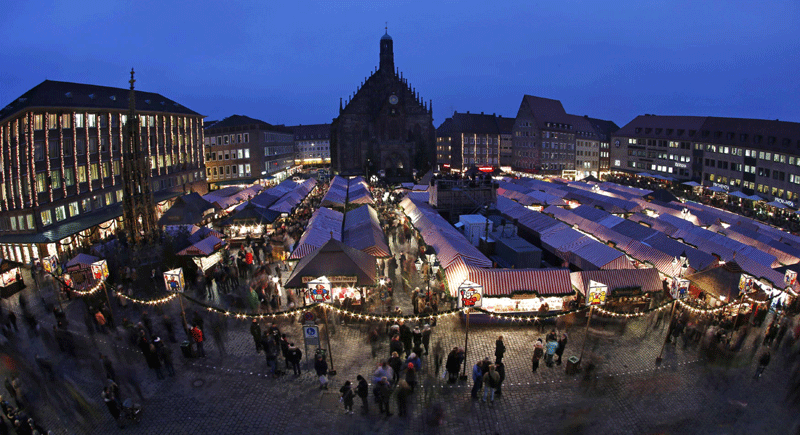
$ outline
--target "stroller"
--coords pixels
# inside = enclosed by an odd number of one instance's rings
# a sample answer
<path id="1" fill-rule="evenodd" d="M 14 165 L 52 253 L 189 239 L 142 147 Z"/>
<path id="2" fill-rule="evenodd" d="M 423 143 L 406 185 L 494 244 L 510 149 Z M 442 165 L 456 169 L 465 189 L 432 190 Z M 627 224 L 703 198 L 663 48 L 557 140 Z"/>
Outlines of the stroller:
<path id="1" fill-rule="evenodd" d="M 135 403 L 129 398 L 122 403 L 122 405 L 120 408 L 120 413 L 119 424 L 122 428 L 128 421 L 132 421 L 138 424 L 141 420 L 142 414 L 142 405 Z"/>

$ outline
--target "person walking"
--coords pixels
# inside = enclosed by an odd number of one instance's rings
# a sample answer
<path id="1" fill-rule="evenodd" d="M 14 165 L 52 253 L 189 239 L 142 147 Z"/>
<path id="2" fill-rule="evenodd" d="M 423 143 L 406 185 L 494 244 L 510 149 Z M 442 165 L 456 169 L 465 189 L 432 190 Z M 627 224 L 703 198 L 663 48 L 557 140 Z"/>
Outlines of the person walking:
<path id="1" fill-rule="evenodd" d="M 359 382 L 356 387 L 356 392 L 358 396 L 362 402 L 362 413 L 366 414 L 369 412 L 368 397 L 368 390 L 369 386 L 366 380 L 362 375 L 358 375 L 355 379 Z"/>
<path id="2" fill-rule="evenodd" d="M 289 343 L 287 355 L 287 359 L 291 365 L 295 376 L 301 376 L 300 363 L 302 357 L 302 352 L 299 348 L 295 347 L 294 343 Z"/>
<path id="3" fill-rule="evenodd" d="M 399 356 L 397 352 L 393 352 L 391 357 L 389 358 L 388 363 L 389 367 L 391 367 L 393 374 L 392 378 L 391 383 L 396 385 L 396 384 L 399 379 L 399 374 L 402 368 L 403 361 Z"/>
<path id="4" fill-rule="evenodd" d="M 205 357 L 204 346 L 203 348 L 204 339 L 203 332 L 201 328 L 198 324 L 195 324 L 190 331 L 192 338 L 196 345 L 198 357 Z"/>
<path id="5" fill-rule="evenodd" d="M 120 414 L 120 410 L 117 404 L 117 401 L 113 393 L 109 387 L 105 387 L 102 392 L 101 396 L 110 413 L 115 421 L 119 421 Z"/>
<path id="6" fill-rule="evenodd" d="M 758 380 L 764 372 L 765 368 L 769 365 L 771 358 L 770 349 L 769 351 L 768 347 L 759 359 L 758 366 L 755 374 L 754 379 Z"/>
<path id="7" fill-rule="evenodd" d="M 496 388 L 496 394 L 498 395 L 502 395 L 502 385 L 504 381 L 506 376 L 505 371 L 505 367 L 504 363 L 500 363 L 495 365 L 495 369 L 499 376 L 499 381 Z"/>
<path id="8" fill-rule="evenodd" d="M 156 348 L 156 353 L 162 364 L 167 370 L 167 374 L 171 377 L 175 377 L 175 372 L 174 367 L 172 363 L 172 356 L 170 350 L 158 336 L 154 340 L 155 350 Z"/>
<path id="9" fill-rule="evenodd" d="M 447 359 L 445 363 L 445 370 L 448 376 L 448 383 L 455 383 L 458 377 L 458 373 L 460 369 L 460 362 L 458 354 L 458 347 L 454 347 L 448 355 Z"/>
<path id="10" fill-rule="evenodd" d="M 532 358 L 532 372 L 535 373 L 539 366 L 540 360 L 544 354 L 544 348 L 543 343 L 540 337 L 534 345 L 534 350 Z"/>
<path id="11" fill-rule="evenodd" d="M 486 387 L 485 385 L 483 396 L 481 400 L 485 403 L 486 401 L 487 395 L 490 396 L 490 403 L 494 403 L 494 397 L 496 390 L 499 386 L 500 382 L 500 378 L 499 374 L 496 370 L 494 364 L 489 364 L 488 372 L 484 375 L 485 381 Z"/>
<path id="12" fill-rule="evenodd" d="M 390 411 L 390 406 L 389 401 L 391 393 L 389 383 L 386 377 L 382 377 L 375 387 L 375 393 L 376 399 L 379 405 L 379 409 L 381 414 L 385 414 L 386 418 L 393 415 Z"/>
<path id="13" fill-rule="evenodd" d="M 279 344 L 281 352 L 285 362 L 285 370 L 288 371 L 290 367 L 290 362 L 288 357 L 289 347 L 289 342 L 287 338 L 285 333 L 281 334 Z"/>
<path id="14" fill-rule="evenodd" d="M 253 320 L 250 326 L 250 332 L 254 340 L 257 353 L 260 353 L 262 349 L 262 332 L 259 324 L 258 323 L 257 319 L 253 319 Z"/>
<path id="15" fill-rule="evenodd" d="M 558 343 L 554 335 L 548 339 L 546 344 L 545 353 L 545 362 L 547 367 L 552 367 L 555 353 L 558 347 Z"/>
<path id="16" fill-rule="evenodd" d="M 561 365 L 562 361 L 562 356 L 565 350 L 567 343 L 568 338 L 566 332 L 564 332 L 557 342 L 558 344 L 555 354 L 557 355 L 557 362 L 556 360 L 557 365 Z"/>
<path id="17" fill-rule="evenodd" d="M 432 330 L 430 324 L 425 324 L 422 331 L 422 342 L 424 349 L 425 353 L 423 354 L 428 355 L 429 353 L 429 347 Z"/>
<path id="18" fill-rule="evenodd" d="M 149 351 L 145 355 L 146 360 L 149 367 L 155 371 L 158 380 L 164 379 L 163 372 L 161 368 L 161 361 L 157 353 L 156 349 L 155 344 L 149 344 Z M 160 340 L 157 336 L 156 339 Z"/>
<path id="19" fill-rule="evenodd" d="M 400 380 L 398 384 L 397 393 L 398 416 L 407 416 L 407 406 L 408 398 L 413 391 L 413 387 L 409 383 L 404 380 Z"/>
<path id="20" fill-rule="evenodd" d="M 417 371 L 415 368 L 413 363 L 409 362 L 406 367 L 405 380 L 413 393 L 413 389 L 414 390 L 417 383 Z"/>
<path id="21" fill-rule="evenodd" d="M 481 390 L 483 383 L 483 370 L 482 365 L 483 363 L 480 359 L 473 367 L 472 371 L 473 385 L 471 392 L 472 399 L 478 399 L 477 393 Z"/>
<path id="22" fill-rule="evenodd" d="M 106 379 L 111 379 L 112 381 L 116 381 L 116 374 L 112 363 L 110 359 L 104 354 L 100 353 L 99 357 L 102 363 L 105 373 Z"/>
<path id="23" fill-rule="evenodd" d="M 265 331 L 262 336 L 262 346 L 264 350 L 267 364 L 269 366 L 272 377 L 277 377 L 278 370 L 277 367 L 277 360 L 279 352 L 279 344 L 275 341 L 274 336 L 267 331 Z"/>
<path id="24" fill-rule="evenodd" d="M 326 361 L 322 354 L 318 354 L 315 358 L 314 366 L 316 373 L 319 378 L 320 384 L 320 389 L 328 390 L 328 381 L 327 376 L 328 370 L 328 366 Z"/>
<path id="25" fill-rule="evenodd" d="M 498 364 L 502 362 L 503 357 L 506 350 L 503 339 L 503 336 L 499 336 L 497 340 L 496 339 L 495 354 L 496 360 L 495 364 Z"/>
<path id="26" fill-rule="evenodd" d="M 175 334 L 174 325 L 172 320 L 168 315 L 164 315 L 162 319 L 162 325 L 164 329 L 167 333 L 168 340 L 172 343 L 178 343 Z"/>
<path id="27" fill-rule="evenodd" d="M 348 379 L 340 389 L 341 399 L 344 405 L 345 413 L 354 414 L 353 409 L 353 405 L 355 394 L 351 386 L 351 383 Z"/>

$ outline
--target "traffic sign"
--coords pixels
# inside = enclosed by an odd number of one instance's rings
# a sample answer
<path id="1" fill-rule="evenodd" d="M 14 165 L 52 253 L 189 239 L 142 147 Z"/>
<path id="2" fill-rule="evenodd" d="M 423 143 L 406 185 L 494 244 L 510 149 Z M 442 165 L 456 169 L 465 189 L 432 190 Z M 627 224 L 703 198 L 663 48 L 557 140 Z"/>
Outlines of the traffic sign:
<path id="1" fill-rule="evenodd" d="M 312 322 L 315 320 L 315 316 L 313 312 L 309 311 L 308 311 L 303 314 L 303 318 L 305 322 Z"/>
<path id="2" fill-rule="evenodd" d="M 301 328 L 303 328 L 304 344 L 307 346 L 320 346 L 319 335 L 319 327 L 316 325 L 306 325 Z"/>

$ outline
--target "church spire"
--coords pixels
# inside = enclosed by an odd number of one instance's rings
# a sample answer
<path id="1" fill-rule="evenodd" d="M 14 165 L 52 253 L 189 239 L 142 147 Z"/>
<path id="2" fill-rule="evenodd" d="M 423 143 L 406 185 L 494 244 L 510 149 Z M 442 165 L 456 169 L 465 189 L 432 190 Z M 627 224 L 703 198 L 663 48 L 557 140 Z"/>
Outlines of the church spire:
<path id="1" fill-rule="evenodd" d="M 393 55 L 393 40 L 388 34 L 388 22 L 385 30 L 385 34 L 380 39 L 380 64 L 379 69 L 386 71 L 386 74 L 391 74 L 395 71 Z"/>

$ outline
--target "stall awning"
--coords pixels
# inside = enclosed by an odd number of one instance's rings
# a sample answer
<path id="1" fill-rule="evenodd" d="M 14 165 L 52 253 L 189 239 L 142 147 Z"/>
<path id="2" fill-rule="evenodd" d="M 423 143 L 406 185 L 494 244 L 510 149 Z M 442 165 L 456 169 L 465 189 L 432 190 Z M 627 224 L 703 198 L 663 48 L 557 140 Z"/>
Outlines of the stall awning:
<path id="1" fill-rule="evenodd" d="M 89 269 L 91 266 L 91 264 L 100 260 L 100 258 L 83 253 L 79 253 L 66 264 L 67 271 L 73 271 L 78 270 Z"/>
<path id="2" fill-rule="evenodd" d="M 654 268 L 647 268 L 645 269 L 609 270 L 583 271 L 570 273 L 571 283 L 581 294 L 585 296 L 591 280 L 604 283 L 608 286 L 611 296 L 614 296 L 614 290 L 624 288 L 639 287 L 643 293 L 649 293 L 662 291 L 663 287 L 660 278 L 658 270 Z"/>
<path id="3" fill-rule="evenodd" d="M 177 253 L 180 256 L 207 256 L 212 254 L 225 243 L 216 236 L 210 236 L 192 245 Z"/>
<path id="4" fill-rule="evenodd" d="M 330 239 L 321 247 L 299 261 L 290 275 L 286 280 L 284 286 L 290 288 L 297 288 L 304 287 L 303 277 L 338 276 L 356 276 L 356 286 L 375 286 L 377 275 L 375 257 L 347 246 L 338 240 Z"/>
<path id="5" fill-rule="evenodd" d="M 571 283 L 568 269 L 484 269 L 471 266 L 466 264 L 459 258 L 444 270 L 449 288 L 452 294 L 466 279 L 484 286 L 484 296 L 509 296 L 516 292 L 521 293 L 529 292 L 541 296 L 562 296 L 574 294 Z"/>

